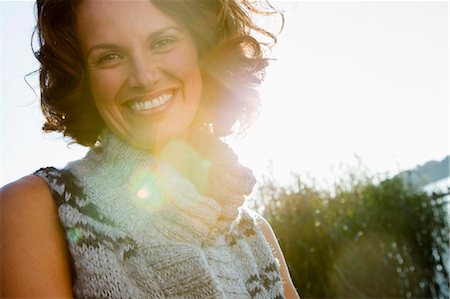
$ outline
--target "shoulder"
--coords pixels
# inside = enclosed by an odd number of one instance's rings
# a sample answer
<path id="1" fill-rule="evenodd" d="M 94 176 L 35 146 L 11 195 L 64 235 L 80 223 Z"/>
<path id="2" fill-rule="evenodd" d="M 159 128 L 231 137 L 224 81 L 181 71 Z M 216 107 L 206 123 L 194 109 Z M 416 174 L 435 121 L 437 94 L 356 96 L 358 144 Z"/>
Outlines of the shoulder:
<path id="1" fill-rule="evenodd" d="M 270 224 L 264 217 L 259 214 L 255 212 L 251 211 L 249 213 L 254 220 L 255 224 L 261 232 L 268 244 L 269 244 L 272 251 L 275 257 L 279 262 L 280 260 L 280 253 L 282 256 L 281 250 L 278 243 L 278 240 Z"/>
<path id="2" fill-rule="evenodd" d="M 29 175 L 7 185 L 0 189 L 0 204 L 2 212 L 7 212 L 8 215 L 11 211 L 17 216 L 21 214 L 32 213 L 30 214 L 48 211 L 50 207 L 54 207 L 51 193 L 47 183 L 39 177 L 34 175 Z M 38 208 L 37 212 L 34 208 Z M 22 209 L 26 207 L 28 209 Z"/>
<path id="3" fill-rule="evenodd" d="M 2 241 L 5 241 L 5 237 L 15 237 L 15 234 L 25 235 L 41 229 L 46 226 L 58 224 L 58 218 L 56 210 L 56 206 L 53 200 L 51 192 L 46 182 L 38 176 L 30 175 L 25 177 L 7 185 L 0 189 L 0 207 L 1 223 Z"/>
<path id="4" fill-rule="evenodd" d="M 52 167 L 38 169 L 34 174 L 26 176 L 1 188 L 0 191 L 0 208 L 5 216 L 13 216 L 19 219 L 22 217 L 37 217 L 36 221 L 39 223 L 47 221 L 59 222 L 57 210 L 60 205 L 67 201 L 66 195 L 69 191 L 77 195 L 82 193 L 79 189 L 72 174 L 64 169 L 60 170 Z"/>
<path id="5" fill-rule="evenodd" d="M 278 240 L 271 226 L 267 220 L 262 216 L 255 212 L 250 212 L 254 219 L 257 226 L 266 240 L 270 247 L 274 256 L 278 261 L 279 270 L 282 278 L 283 284 L 284 293 L 286 298 L 299 298 L 298 294 L 292 281 L 287 264 L 281 249 L 279 245 Z"/>
<path id="6" fill-rule="evenodd" d="M 252 210 L 247 208 L 243 208 L 241 211 L 240 220 L 240 225 L 243 226 L 243 224 L 247 224 L 251 221 L 251 225 L 257 227 L 261 232 L 270 245 L 272 245 L 273 241 L 276 241 L 276 238 L 271 226 L 267 220 L 264 217 Z"/>
<path id="7" fill-rule="evenodd" d="M 259 214 L 255 212 L 253 212 L 253 216 L 255 220 L 255 222 L 261 231 L 268 242 L 273 241 L 274 238 L 276 240 L 275 234 L 271 226 L 267 220 L 262 216 Z"/>
<path id="8" fill-rule="evenodd" d="M 70 276 L 69 257 L 65 235 L 58 218 L 57 208 L 47 183 L 41 178 L 34 175 L 30 175 L 9 184 L 0 189 L 0 222 L 1 246 L 0 259 L 1 265 L 0 269 L 1 287 L 0 297 L 9 296 L 39 296 L 70 295 Z M 56 285 L 54 289 L 49 290 L 47 285 Z"/>

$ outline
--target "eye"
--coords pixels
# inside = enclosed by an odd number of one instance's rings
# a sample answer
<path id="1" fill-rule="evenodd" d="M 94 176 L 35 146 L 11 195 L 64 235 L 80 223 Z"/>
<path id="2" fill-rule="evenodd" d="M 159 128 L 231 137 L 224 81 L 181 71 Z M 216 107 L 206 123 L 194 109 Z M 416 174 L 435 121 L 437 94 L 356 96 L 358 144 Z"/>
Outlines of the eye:
<path id="1" fill-rule="evenodd" d="M 117 53 L 109 53 L 99 57 L 96 61 L 96 65 L 101 66 L 106 66 L 111 65 L 119 61 L 122 57 Z"/>
<path id="2" fill-rule="evenodd" d="M 174 44 L 177 40 L 175 38 L 171 37 L 164 37 L 152 43 L 151 48 L 154 50 L 170 50 Z"/>

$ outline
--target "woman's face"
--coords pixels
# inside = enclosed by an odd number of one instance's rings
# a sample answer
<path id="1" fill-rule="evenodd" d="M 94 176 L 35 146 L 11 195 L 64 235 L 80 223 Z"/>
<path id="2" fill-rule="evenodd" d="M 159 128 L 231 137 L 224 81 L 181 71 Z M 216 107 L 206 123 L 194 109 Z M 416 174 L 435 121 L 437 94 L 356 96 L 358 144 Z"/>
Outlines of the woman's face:
<path id="1" fill-rule="evenodd" d="M 172 139 L 184 137 L 198 109 L 202 91 L 202 82 L 196 48 L 191 37 L 185 28 L 159 11 L 150 1 L 124 1 L 84 0 L 77 6 L 75 31 L 86 61 L 89 87 L 97 108 L 108 128 L 129 143 L 140 148 L 157 152 Z"/>

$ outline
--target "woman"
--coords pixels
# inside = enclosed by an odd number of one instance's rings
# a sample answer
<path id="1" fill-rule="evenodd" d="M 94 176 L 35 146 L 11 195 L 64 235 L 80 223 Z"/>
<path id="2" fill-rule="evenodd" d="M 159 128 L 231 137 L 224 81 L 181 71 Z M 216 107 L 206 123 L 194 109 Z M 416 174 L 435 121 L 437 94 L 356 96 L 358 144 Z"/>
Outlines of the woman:
<path id="1" fill-rule="evenodd" d="M 274 37 L 251 23 L 247 14 L 254 9 L 245 0 L 240 7 L 234 0 L 132 1 L 113 1 L 93 0 L 71 1 L 37 0 L 39 47 L 36 56 L 41 64 L 40 74 L 42 107 L 46 118 L 45 131 L 58 131 L 91 149 L 85 158 L 70 163 L 63 169 L 45 168 L 3 188 L 1 204 L 2 221 L 1 282 L 1 297 L 208 298 L 298 298 L 276 239 L 267 221 L 240 206 L 255 184 L 251 171 L 239 164 L 233 151 L 217 137 L 229 135 L 232 127 L 238 120 L 245 126 L 256 112 L 258 98 L 253 88 L 260 80 L 267 60 L 262 58 L 260 44 L 248 34 L 250 29 Z"/>

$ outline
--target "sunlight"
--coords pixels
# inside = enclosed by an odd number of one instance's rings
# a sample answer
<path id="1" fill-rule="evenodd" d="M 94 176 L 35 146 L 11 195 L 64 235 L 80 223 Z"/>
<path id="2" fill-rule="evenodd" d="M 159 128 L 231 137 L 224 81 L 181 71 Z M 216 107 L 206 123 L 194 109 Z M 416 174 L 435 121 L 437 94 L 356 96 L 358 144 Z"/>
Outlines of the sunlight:
<path id="1" fill-rule="evenodd" d="M 268 172 L 268 165 L 273 168 L 273 173 L 277 180 L 288 182 L 291 171 L 306 175 L 310 174 L 317 178 L 332 181 L 344 166 L 353 166 L 361 164 L 372 172 L 393 175 L 404 169 L 415 167 L 419 163 L 432 159 L 441 160 L 448 152 L 448 79 L 446 73 L 447 58 L 446 17 L 444 13 L 429 21 L 426 28 L 416 21 L 423 4 L 364 3 L 330 4 L 322 2 L 302 1 L 295 4 L 274 3 L 285 10 L 286 25 L 269 57 L 275 58 L 270 64 L 261 91 L 263 105 L 260 117 L 249 131 L 245 140 L 230 141 L 236 149 L 243 162 L 249 164 L 259 176 Z M 425 38 L 421 41 L 409 35 L 412 29 Z M 385 22 L 380 25 L 376 16 L 383 16 Z M 358 19 L 358 28 L 354 22 L 354 18 Z M 396 17 L 392 14 L 387 11 L 396 11 Z"/>
<path id="2" fill-rule="evenodd" d="M 160 159 L 172 166 L 182 175 L 190 179 L 200 193 L 204 193 L 208 185 L 211 162 L 203 157 L 200 152 L 187 143 L 181 140 L 175 139 L 169 142 L 163 149 L 160 154 Z"/>
<path id="3" fill-rule="evenodd" d="M 165 204 L 164 199 L 165 198 L 163 185 L 158 176 L 157 169 L 156 167 L 138 167 L 130 177 L 128 184 L 130 197 L 135 205 L 139 208 L 146 211 L 151 212 L 156 212 L 162 209 L 164 204 Z"/>

